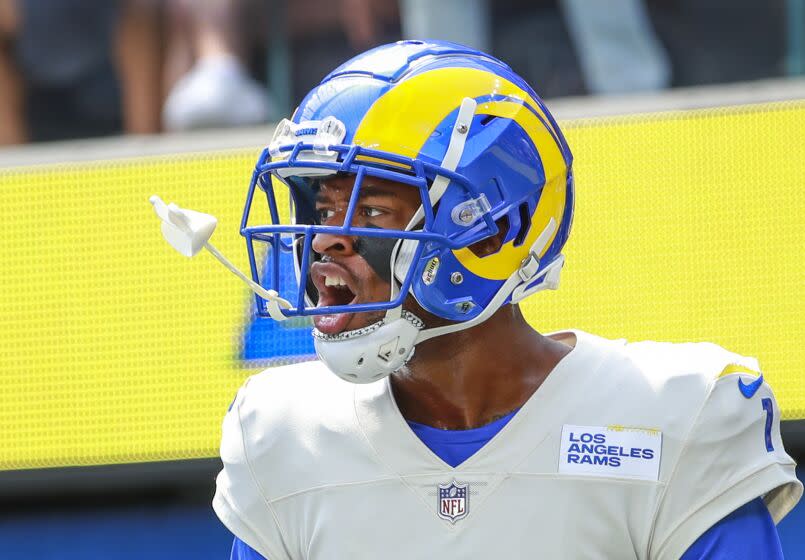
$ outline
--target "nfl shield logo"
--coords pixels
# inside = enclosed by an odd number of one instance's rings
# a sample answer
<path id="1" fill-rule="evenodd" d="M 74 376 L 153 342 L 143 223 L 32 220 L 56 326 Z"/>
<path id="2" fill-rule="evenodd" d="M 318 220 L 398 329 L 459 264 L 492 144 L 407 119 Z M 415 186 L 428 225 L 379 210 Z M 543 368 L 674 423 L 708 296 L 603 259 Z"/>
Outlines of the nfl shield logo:
<path id="1" fill-rule="evenodd" d="M 469 499 L 469 495 L 468 484 L 458 484 L 454 479 L 453 482 L 447 485 L 439 485 L 438 500 L 438 513 L 440 517 L 453 523 L 466 517 L 468 513 Z"/>

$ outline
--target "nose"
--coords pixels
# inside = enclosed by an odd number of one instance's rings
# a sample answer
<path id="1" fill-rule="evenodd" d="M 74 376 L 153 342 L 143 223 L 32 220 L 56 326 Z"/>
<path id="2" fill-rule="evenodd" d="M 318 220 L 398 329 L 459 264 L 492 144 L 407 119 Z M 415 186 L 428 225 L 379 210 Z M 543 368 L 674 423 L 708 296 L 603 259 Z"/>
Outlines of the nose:
<path id="1" fill-rule="evenodd" d="M 346 235 L 338 234 L 320 233 L 315 235 L 311 243 L 312 250 L 321 255 L 339 256 L 343 257 L 350 256 L 355 254 L 354 245 L 355 241 L 353 237 Z"/>

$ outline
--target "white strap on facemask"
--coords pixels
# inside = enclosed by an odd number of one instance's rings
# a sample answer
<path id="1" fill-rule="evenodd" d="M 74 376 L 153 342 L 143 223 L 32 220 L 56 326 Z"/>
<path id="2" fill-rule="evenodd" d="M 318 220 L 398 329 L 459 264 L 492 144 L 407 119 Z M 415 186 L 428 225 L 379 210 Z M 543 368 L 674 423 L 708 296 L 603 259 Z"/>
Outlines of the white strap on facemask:
<path id="1" fill-rule="evenodd" d="M 483 322 L 498 310 L 508 296 L 514 292 L 520 285 L 528 285 L 543 275 L 545 271 L 540 271 L 538 275 L 539 262 L 538 257 L 548 244 L 557 228 L 557 223 L 552 217 L 546 227 L 531 246 L 529 254 L 523 261 L 521 265 L 504 283 L 483 311 L 476 317 L 468 321 L 420 331 L 416 344 L 426 340 L 450 333 L 468 329 Z"/>
<path id="2" fill-rule="evenodd" d="M 407 245 L 404 239 L 399 239 L 395 244 L 392 251 L 389 264 L 391 273 L 390 276 L 390 288 L 389 301 L 393 301 L 398 296 L 401 285 L 397 283 L 397 279 L 395 273 L 395 268 L 401 265 L 403 261 L 398 261 L 400 251 L 403 245 Z M 399 305 L 386 311 L 385 317 L 388 322 L 401 318 L 402 310 L 402 305 Z M 410 264 L 410 254 L 406 262 L 406 271 Z"/>
<path id="3" fill-rule="evenodd" d="M 442 162 L 441 167 L 450 171 L 455 171 L 461 159 L 477 105 L 476 100 L 469 98 L 464 98 L 459 109 L 449 144 Z M 434 180 L 429 190 L 429 198 L 432 207 L 441 199 L 449 184 L 449 179 L 439 174 Z M 421 205 L 411 221 L 415 224 L 424 218 L 424 209 Z"/>
<path id="4" fill-rule="evenodd" d="M 389 301 L 393 301 L 398 295 L 400 289 L 411 266 L 415 252 L 419 242 L 411 239 L 399 239 L 395 244 L 392 251 L 389 264 L 391 272 L 390 283 L 390 294 Z M 400 319 L 402 311 L 401 305 L 387 311 L 385 316 L 387 320 Z M 405 231 L 411 231 L 418 222 L 415 221 L 416 215 L 406 226 Z"/>
<path id="5" fill-rule="evenodd" d="M 466 97 L 462 100 L 453 129 L 448 147 L 440 167 L 454 172 L 459 163 L 465 147 L 466 140 L 469 135 L 470 128 L 477 104 L 474 99 Z M 429 190 L 429 196 L 431 205 L 436 204 L 444 193 L 449 185 L 449 179 L 443 176 L 439 175 L 435 179 Z"/>
<path id="6" fill-rule="evenodd" d="M 460 105 L 447 150 L 441 163 L 441 167 L 450 171 L 455 171 L 461 159 L 477 105 L 473 98 L 465 97 Z M 418 241 L 400 239 L 395 245 L 390 259 L 391 281 L 390 301 L 394 299 L 398 294 L 397 278 L 401 278 L 401 284 L 408 273 Z M 451 180 L 439 174 L 434 180 L 428 192 L 431 205 L 435 205 L 443 195 Z M 424 207 L 420 206 L 406 227 L 408 232 L 424 218 Z M 400 318 L 403 307 L 399 306 L 386 311 L 386 318 L 390 320 Z"/>

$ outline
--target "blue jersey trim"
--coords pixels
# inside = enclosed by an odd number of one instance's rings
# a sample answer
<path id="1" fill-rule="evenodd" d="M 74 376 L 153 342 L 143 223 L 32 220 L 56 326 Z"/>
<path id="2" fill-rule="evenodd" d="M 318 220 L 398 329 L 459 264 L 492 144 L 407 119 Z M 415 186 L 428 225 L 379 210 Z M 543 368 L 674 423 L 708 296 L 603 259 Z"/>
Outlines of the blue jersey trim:
<path id="1" fill-rule="evenodd" d="M 455 468 L 479 450 L 495 436 L 514 416 L 517 412 L 516 410 L 489 424 L 477 428 L 465 430 L 443 430 L 422 424 L 410 421 L 408 423 L 412 430 L 432 452 L 446 463 Z"/>
<path id="2" fill-rule="evenodd" d="M 783 560 L 782 548 L 776 527 L 762 499 L 757 498 L 731 513 L 697 539 L 680 560 L 751 560 L 761 558 L 765 560 Z"/>
<path id="3" fill-rule="evenodd" d="M 236 537 L 235 536 L 230 556 L 230 560 L 267 560 L 262 556 L 248 545 Z"/>

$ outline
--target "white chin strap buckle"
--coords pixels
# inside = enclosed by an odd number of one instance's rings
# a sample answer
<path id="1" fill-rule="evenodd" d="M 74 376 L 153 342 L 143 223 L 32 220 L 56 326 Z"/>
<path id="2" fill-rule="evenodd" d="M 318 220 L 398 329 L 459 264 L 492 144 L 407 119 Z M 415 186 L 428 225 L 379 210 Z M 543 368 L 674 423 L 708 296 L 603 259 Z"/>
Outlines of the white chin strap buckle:
<path id="1" fill-rule="evenodd" d="M 370 383 L 381 379 L 402 368 L 412 357 L 417 337 L 424 324 L 419 318 L 407 311 L 402 310 L 399 319 L 385 319 L 366 328 L 337 335 L 324 335 L 314 330 L 314 345 L 318 356 L 334 374 L 351 383 Z"/>
<path id="2" fill-rule="evenodd" d="M 281 321 L 288 318 L 280 311 L 292 307 L 288 301 L 280 297 L 275 290 L 268 290 L 256 283 L 242 272 L 216 249 L 209 241 L 217 224 L 217 219 L 211 215 L 187 209 L 183 209 L 172 203 L 166 205 L 158 195 L 152 195 L 149 200 L 161 222 L 161 230 L 164 238 L 173 248 L 186 257 L 193 257 L 205 248 L 227 268 L 243 281 L 253 291 L 261 297 L 266 300 L 269 314 L 273 320 Z"/>

